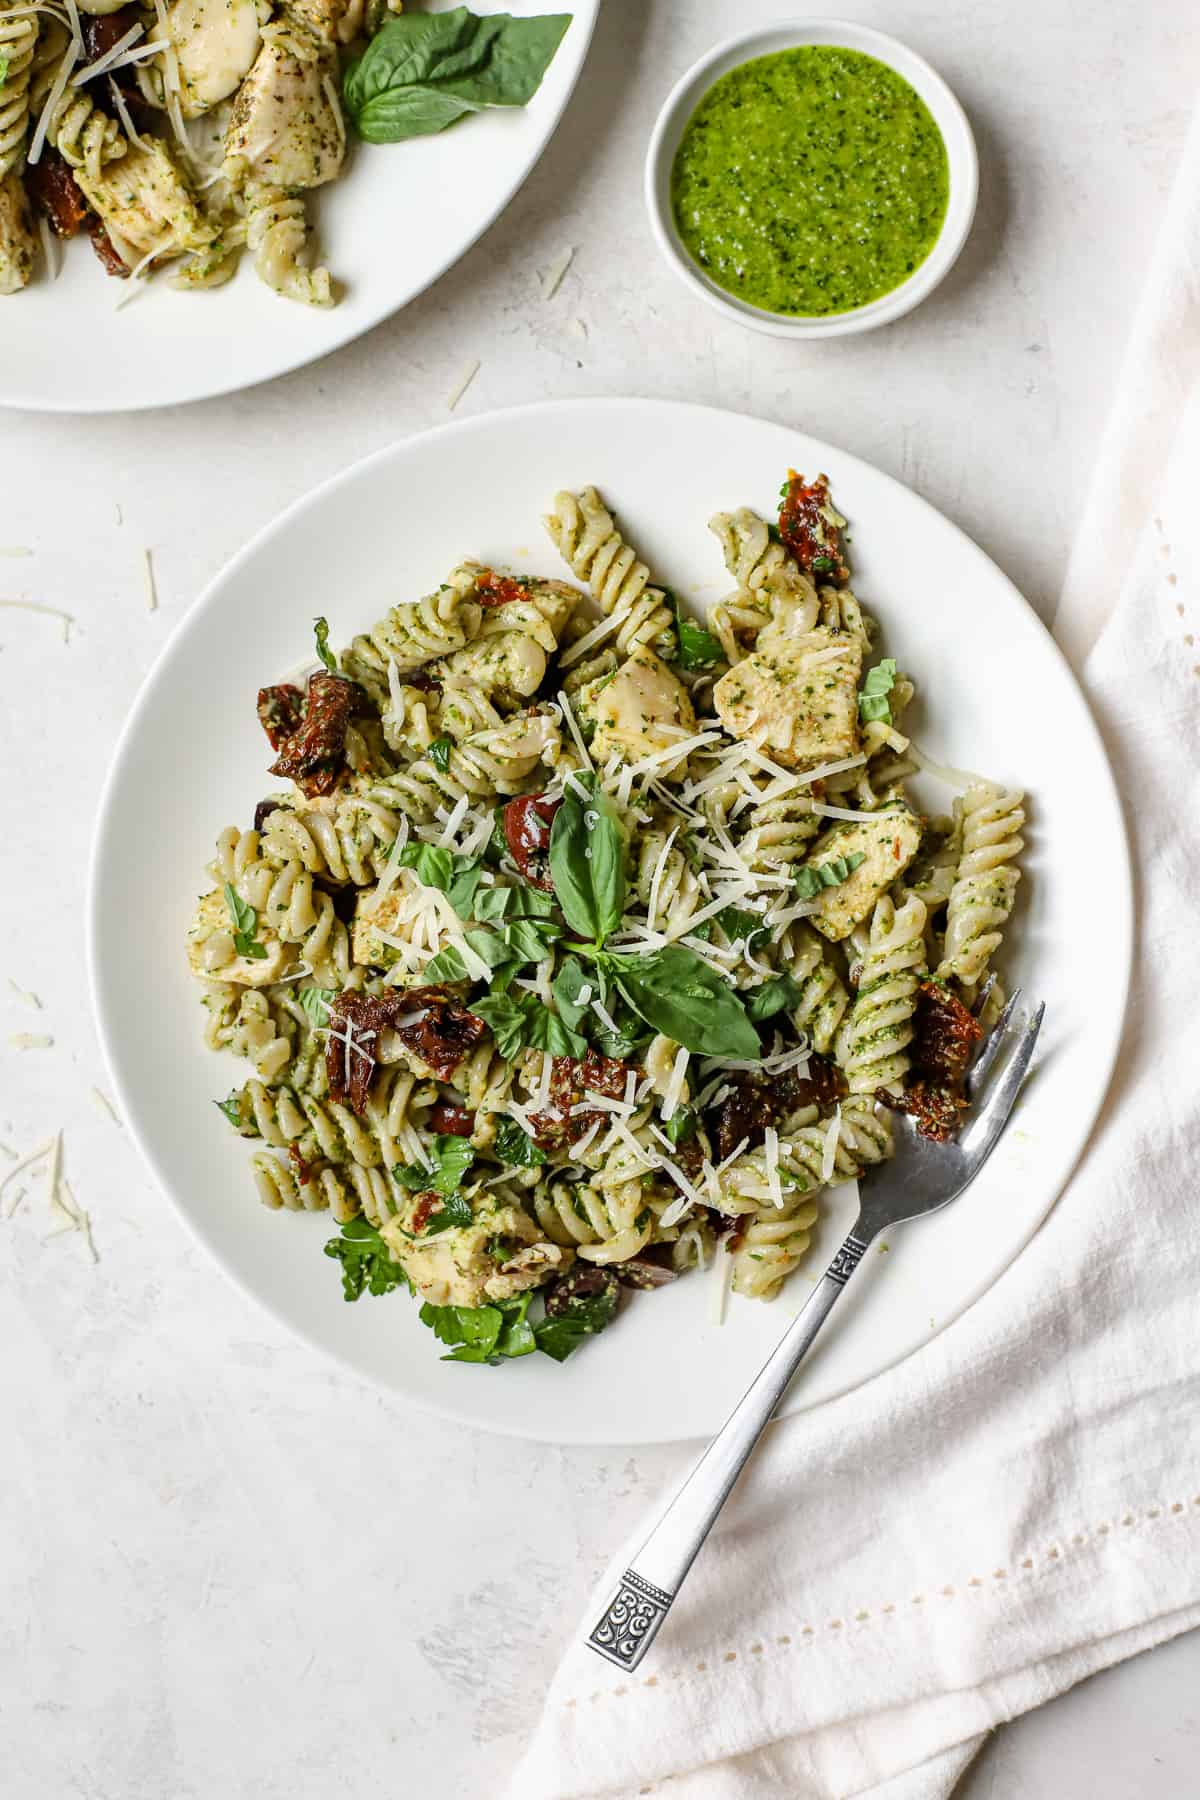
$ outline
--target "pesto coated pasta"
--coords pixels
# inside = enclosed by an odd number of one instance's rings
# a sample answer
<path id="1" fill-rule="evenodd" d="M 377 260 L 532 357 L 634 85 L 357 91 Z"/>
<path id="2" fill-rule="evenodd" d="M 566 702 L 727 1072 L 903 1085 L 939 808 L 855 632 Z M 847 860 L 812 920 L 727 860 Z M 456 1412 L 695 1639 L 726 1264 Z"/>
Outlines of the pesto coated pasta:
<path id="1" fill-rule="evenodd" d="M 974 782 L 945 814 L 926 814 L 909 785 L 919 757 L 901 727 L 915 684 L 884 656 L 850 586 L 837 515 L 822 482 L 789 475 L 777 528 L 743 505 L 711 521 L 736 591 L 689 633 L 593 487 L 559 494 L 546 523 L 571 572 L 589 588 L 461 560 L 432 594 L 396 602 L 335 656 L 318 620 L 322 670 L 258 693 L 276 781 L 249 821 L 221 832 L 187 946 L 203 990 L 208 1048 L 241 1059 L 239 1078 L 218 1106 L 235 1133 L 253 1142 L 251 1184 L 269 1209 L 326 1213 L 342 1230 L 325 1244 L 349 1299 L 408 1286 L 453 1360 L 493 1363 L 538 1350 L 560 1359 L 611 1321 L 622 1288 L 652 1288 L 705 1268 L 736 1296 L 769 1300 L 805 1258 L 828 1191 L 857 1181 L 892 1154 L 894 1109 L 932 1137 L 950 1136 L 962 1111 L 966 1057 L 944 1052 L 979 1035 L 970 1011 L 1014 907 L 1026 812 L 1019 790 Z"/>

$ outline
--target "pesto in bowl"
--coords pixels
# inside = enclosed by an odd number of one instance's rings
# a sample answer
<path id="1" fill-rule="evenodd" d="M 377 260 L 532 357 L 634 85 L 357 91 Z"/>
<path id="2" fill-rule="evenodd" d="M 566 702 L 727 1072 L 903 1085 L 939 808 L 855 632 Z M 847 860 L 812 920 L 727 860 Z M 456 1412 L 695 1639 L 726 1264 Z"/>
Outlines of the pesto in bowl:
<path id="1" fill-rule="evenodd" d="M 946 145 L 929 108 L 904 76 L 874 56 L 832 44 L 807 44 L 754 58 L 731 69 L 708 89 L 685 126 L 671 167 L 671 204 L 676 231 L 685 250 L 711 281 L 749 306 L 795 318 L 816 318 L 854 311 L 900 288 L 930 255 L 946 219 L 951 180 Z"/>

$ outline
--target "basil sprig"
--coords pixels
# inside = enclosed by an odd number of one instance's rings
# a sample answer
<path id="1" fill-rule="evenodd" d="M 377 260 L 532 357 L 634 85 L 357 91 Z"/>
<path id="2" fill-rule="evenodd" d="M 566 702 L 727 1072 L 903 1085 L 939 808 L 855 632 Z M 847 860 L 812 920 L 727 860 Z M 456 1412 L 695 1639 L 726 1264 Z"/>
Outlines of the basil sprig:
<path id="1" fill-rule="evenodd" d="M 445 12 L 409 14 L 389 20 L 372 38 L 363 55 L 348 67 L 343 86 L 344 104 L 359 135 L 369 142 L 386 143 L 439 132 L 468 114 L 492 107 L 522 107 L 533 97 L 571 21 L 571 14 L 550 14 L 518 19 L 502 13 L 479 18 L 463 6 Z"/>
<path id="2" fill-rule="evenodd" d="M 455 912 L 464 920 L 472 916 L 477 891 L 484 867 L 483 859 L 467 857 L 440 846 L 411 842 L 393 852 L 393 858 L 401 867 L 412 869 L 422 883 L 444 892 Z"/>
<path id="3" fill-rule="evenodd" d="M 739 997 L 723 976 L 686 949 L 671 944 L 644 957 L 617 955 L 605 956 L 606 969 L 633 1010 L 656 1030 L 696 1054 L 754 1060 L 761 1055 L 760 1043 Z"/>
<path id="4" fill-rule="evenodd" d="M 348 1301 L 357 1301 L 365 1292 L 378 1297 L 402 1286 L 411 1290 L 411 1284 L 402 1267 L 391 1258 L 389 1250 L 378 1230 L 360 1216 L 342 1224 L 340 1237 L 327 1241 L 324 1247 L 324 1254 L 340 1262 L 344 1297 Z"/>
<path id="5" fill-rule="evenodd" d="M 562 1018 L 548 1010 L 537 994 L 529 993 L 519 995 L 493 992 L 471 1002 L 471 1011 L 485 1022 L 492 1031 L 498 1053 L 503 1059 L 511 1061 L 523 1047 L 540 1049 L 554 1056 L 565 1056 L 578 1059 L 586 1055 L 587 1040 L 568 1026 Z"/>
<path id="6" fill-rule="evenodd" d="M 309 985 L 299 988 L 298 1001 L 307 1016 L 314 1026 L 322 1028 L 327 1026 L 333 1002 L 338 998 L 338 990 Z"/>
<path id="7" fill-rule="evenodd" d="M 775 1016 L 780 1012 L 794 1009 L 801 999 L 801 988 L 793 978 L 786 974 L 779 974 L 767 980 L 747 993 L 745 1000 L 747 1015 L 754 1023 L 761 1023 Z"/>
<path id="8" fill-rule="evenodd" d="M 598 946 L 620 925 L 624 913 L 626 893 L 625 843 L 614 807 L 591 771 L 572 777 L 553 820 L 549 854 L 550 873 L 558 903 L 572 929 Z"/>
<path id="9" fill-rule="evenodd" d="M 451 753 L 454 748 L 454 741 L 451 737 L 443 735 L 430 742 L 426 753 L 429 759 L 439 771 L 444 773 L 448 771 Z"/>
<path id="10" fill-rule="evenodd" d="M 241 956 L 254 960 L 267 959 L 268 949 L 257 939 L 258 917 L 256 909 L 243 900 L 231 883 L 225 883 L 223 892 L 227 908 L 234 927 L 234 942 L 237 953 Z"/>
<path id="11" fill-rule="evenodd" d="M 514 1119 L 502 1118 L 496 1125 L 494 1144 L 496 1154 L 505 1166 L 530 1167 L 540 1165 L 546 1161 L 545 1153 Z"/>

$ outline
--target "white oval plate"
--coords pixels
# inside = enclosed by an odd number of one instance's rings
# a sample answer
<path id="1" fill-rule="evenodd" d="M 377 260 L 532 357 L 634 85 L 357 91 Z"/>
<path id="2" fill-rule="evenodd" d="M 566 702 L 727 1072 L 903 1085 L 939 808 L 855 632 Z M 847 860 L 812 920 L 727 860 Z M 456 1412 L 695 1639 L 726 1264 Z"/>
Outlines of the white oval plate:
<path id="1" fill-rule="evenodd" d="M 219 290 L 191 294 L 174 291 L 162 275 L 117 310 L 129 286 L 107 277 L 84 239 L 60 246 L 61 274 L 52 282 L 42 269 L 29 289 L 4 301 L 0 338 L 0 405 L 46 412 L 93 413 L 142 410 L 216 397 L 280 376 L 337 350 L 407 304 L 439 278 L 492 224 L 530 173 L 552 135 L 582 69 L 601 0 L 570 0 L 573 19 L 537 94 L 527 107 L 477 114 L 444 133 L 393 145 L 355 145 L 344 177 L 310 197 L 321 256 L 344 289 L 340 304 L 325 312 L 279 298 L 256 277 L 247 254 L 234 280 Z M 529 14 L 551 10 L 544 0 L 475 0 L 476 11 Z"/>
<path id="2" fill-rule="evenodd" d="M 1085 703 L 1049 635 L 1007 579 L 962 533 L 912 492 L 858 460 L 792 430 L 721 411 L 658 401 L 588 400 L 538 405 L 454 424 L 375 454 L 300 502 L 242 552 L 188 614 L 143 688 L 121 738 L 98 821 L 90 894 L 90 968 L 100 1031 L 125 1118 L 162 1187 L 229 1275 L 310 1343 L 420 1406 L 493 1430 L 559 1442 L 653 1442 L 705 1434 L 718 1427 L 807 1291 L 802 1271 L 772 1305 L 731 1298 L 723 1327 L 712 1322 L 712 1280 L 700 1274 L 631 1301 L 614 1327 L 562 1367 L 540 1356 L 492 1369 L 444 1363 L 407 1294 L 343 1303 L 336 1267 L 320 1251 L 333 1230 L 326 1216 L 271 1214 L 256 1201 L 248 1166 L 251 1146 L 231 1133 L 213 1105 L 245 1071 L 203 1049 L 197 988 L 185 966 L 184 935 L 219 828 L 248 818 L 270 783 L 255 690 L 311 656 L 311 618 L 326 611 L 340 643 L 394 602 L 433 589 L 461 555 L 561 575 L 539 519 L 556 489 L 596 482 L 659 578 L 702 605 L 729 585 L 706 521 L 714 510 L 746 502 L 768 512 L 787 466 L 829 474 L 836 502 L 851 520 L 856 591 L 881 621 L 885 646 L 918 681 L 917 738 L 932 756 L 1030 789 L 1028 848 L 1006 971 L 1048 1005 L 1042 1061 L 1008 1133 L 967 1196 L 940 1216 L 892 1233 L 887 1256 L 871 1253 L 793 1390 L 788 1408 L 810 1406 L 857 1386 L 921 1346 L 988 1289 L 1031 1237 L 1077 1159 L 1104 1094 L 1120 1033 L 1130 956 L 1131 902 L 1127 852 L 1111 773 Z M 819 1271 L 849 1222 L 844 1191 L 826 1213 L 811 1269 Z"/>

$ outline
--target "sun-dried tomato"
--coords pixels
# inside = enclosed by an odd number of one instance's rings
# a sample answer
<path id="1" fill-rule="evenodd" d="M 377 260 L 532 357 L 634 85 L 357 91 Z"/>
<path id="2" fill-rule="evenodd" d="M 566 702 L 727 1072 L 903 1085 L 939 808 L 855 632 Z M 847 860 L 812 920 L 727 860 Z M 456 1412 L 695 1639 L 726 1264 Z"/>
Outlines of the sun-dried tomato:
<path id="1" fill-rule="evenodd" d="M 47 218 L 56 236 L 65 239 L 75 237 L 87 222 L 89 209 L 72 169 L 60 153 L 47 147 L 36 165 L 25 167 L 24 182 L 31 201 Z"/>
<path id="2" fill-rule="evenodd" d="M 427 1121 L 429 1129 L 436 1134 L 470 1137 L 475 1129 L 475 1113 L 448 1100 L 439 1100 L 430 1111 Z"/>
<path id="3" fill-rule="evenodd" d="M 553 891 L 548 858 L 553 818 L 563 802 L 533 795 L 519 797 L 508 802 L 503 809 L 503 825 L 506 843 L 521 875 L 532 884 L 547 892 Z"/>
<path id="4" fill-rule="evenodd" d="M 419 1195 L 416 1205 L 409 1219 L 409 1228 L 413 1235 L 419 1235 L 424 1229 L 430 1218 L 439 1207 L 440 1197 L 435 1191 L 429 1190 Z"/>
<path id="5" fill-rule="evenodd" d="M 129 277 L 131 270 L 117 250 L 103 222 L 98 217 L 92 219 L 87 227 L 93 251 L 109 276 L 124 279 Z"/>
<path id="6" fill-rule="evenodd" d="M 781 502 L 779 517 L 779 530 L 782 541 L 804 571 L 823 583 L 841 586 L 849 580 L 849 571 L 842 553 L 840 531 L 824 516 L 829 504 L 828 478 L 822 474 L 809 484 L 795 470 L 789 470 L 787 486 Z"/>
<path id="7" fill-rule="evenodd" d="M 259 689 L 256 712 L 273 751 L 279 751 L 287 738 L 298 730 L 304 715 L 304 696 L 302 690 L 292 684 L 280 684 Z"/>
<path id="8" fill-rule="evenodd" d="M 616 1100 L 624 1097 L 630 1065 L 621 1060 L 605 1057 L 590 1047 L 583 1059 L 554 1057 L 550 1087 L 551 1112 L 529 1115 L 535 1141 L 543 1148 L 554 1148 L 580 1140 L 597 1120 L 606 1115 L 595 1109 L 572 1115 L 571 1109 L 584 1103 L 587 1091 Z"/>
<path id="9" fill-rule="evenodd" d="M 982 1034 L 982 1028 L 973 1015 L 949 989 L 937 982 L 925 981 L 920 986 L 915 1010 L 912 1064 L 917 1075 L 954 1088 L 963 1080 L 974 1048 Z"/>
<path id="10" fill-rule="evenodd" d="M 449 1080 L 461 1061 L 486 1036 L 486 1025 L 444 990 L 432 987 L 395 991 L 377 997 L 351 991 L 340 994 L 331 1007 L 326 1053 L 326 1063 L 331 1097 L 362 1114 L 378 1059 L 379 1034 L 387 1028 L 395 1031 L 405 1046 L 417 1056 L 439 1080 Z"/>
<path id="11" fill-rule="evenodd" d="M 291 1143 L 288 1148 L 288 1157 L 294 1169 L 297 1182 L 302 1186 L 308 1183 L 312 1177 L 314 1166 L 305 1159 L 296 1143 Z"/>
<path id="12" fill-rule="evenodd" d="M 835 1065 L 816 1054 L 810 1056 L 808 1073 L 804 1077 L 789 1069 L 774 1076 L 739 1070 L 728 1078 L 729 1093 L 708 1115 L 718 1161 L 727 1158 L 745 1138 L 752 1149 L 762 1143 L 766 1129 L 804 1106 L 831 1106 L 846 1093 L 845 1079 Z"/>
<path id="13" fill-rule="evenodd" d="M 894 1110 L 913 1117 L 918 1133 L 934 1142 L 948 1142 L 956 1136 L 968 1106 L 966 1099 L 948 1085 L 918 1080 L 899 1095 L 883 1088 L 876 1090 L 876 1100 Z"/>
<path id="14" fill-rule="evenodd" d="M 345 743 L 350 720 L 364 709 L 365 696 L 357 684 L 328 673 L 318 673 L 309 677 L 302 722 L 283 742 L 280 754 L 269 772 L 292 779 L 307 797 L 327 795 L 334 789 L 346 770 Z"/>
<path id="15" fill-rule="evenodd" d="M 482 572 L 475 585 L 475 597 L 484 607 L 493 607 L 519 600 L 529 600 L 531 596 L 528 587 L 513 577 L 501 575 L 489 569 Z"/>

